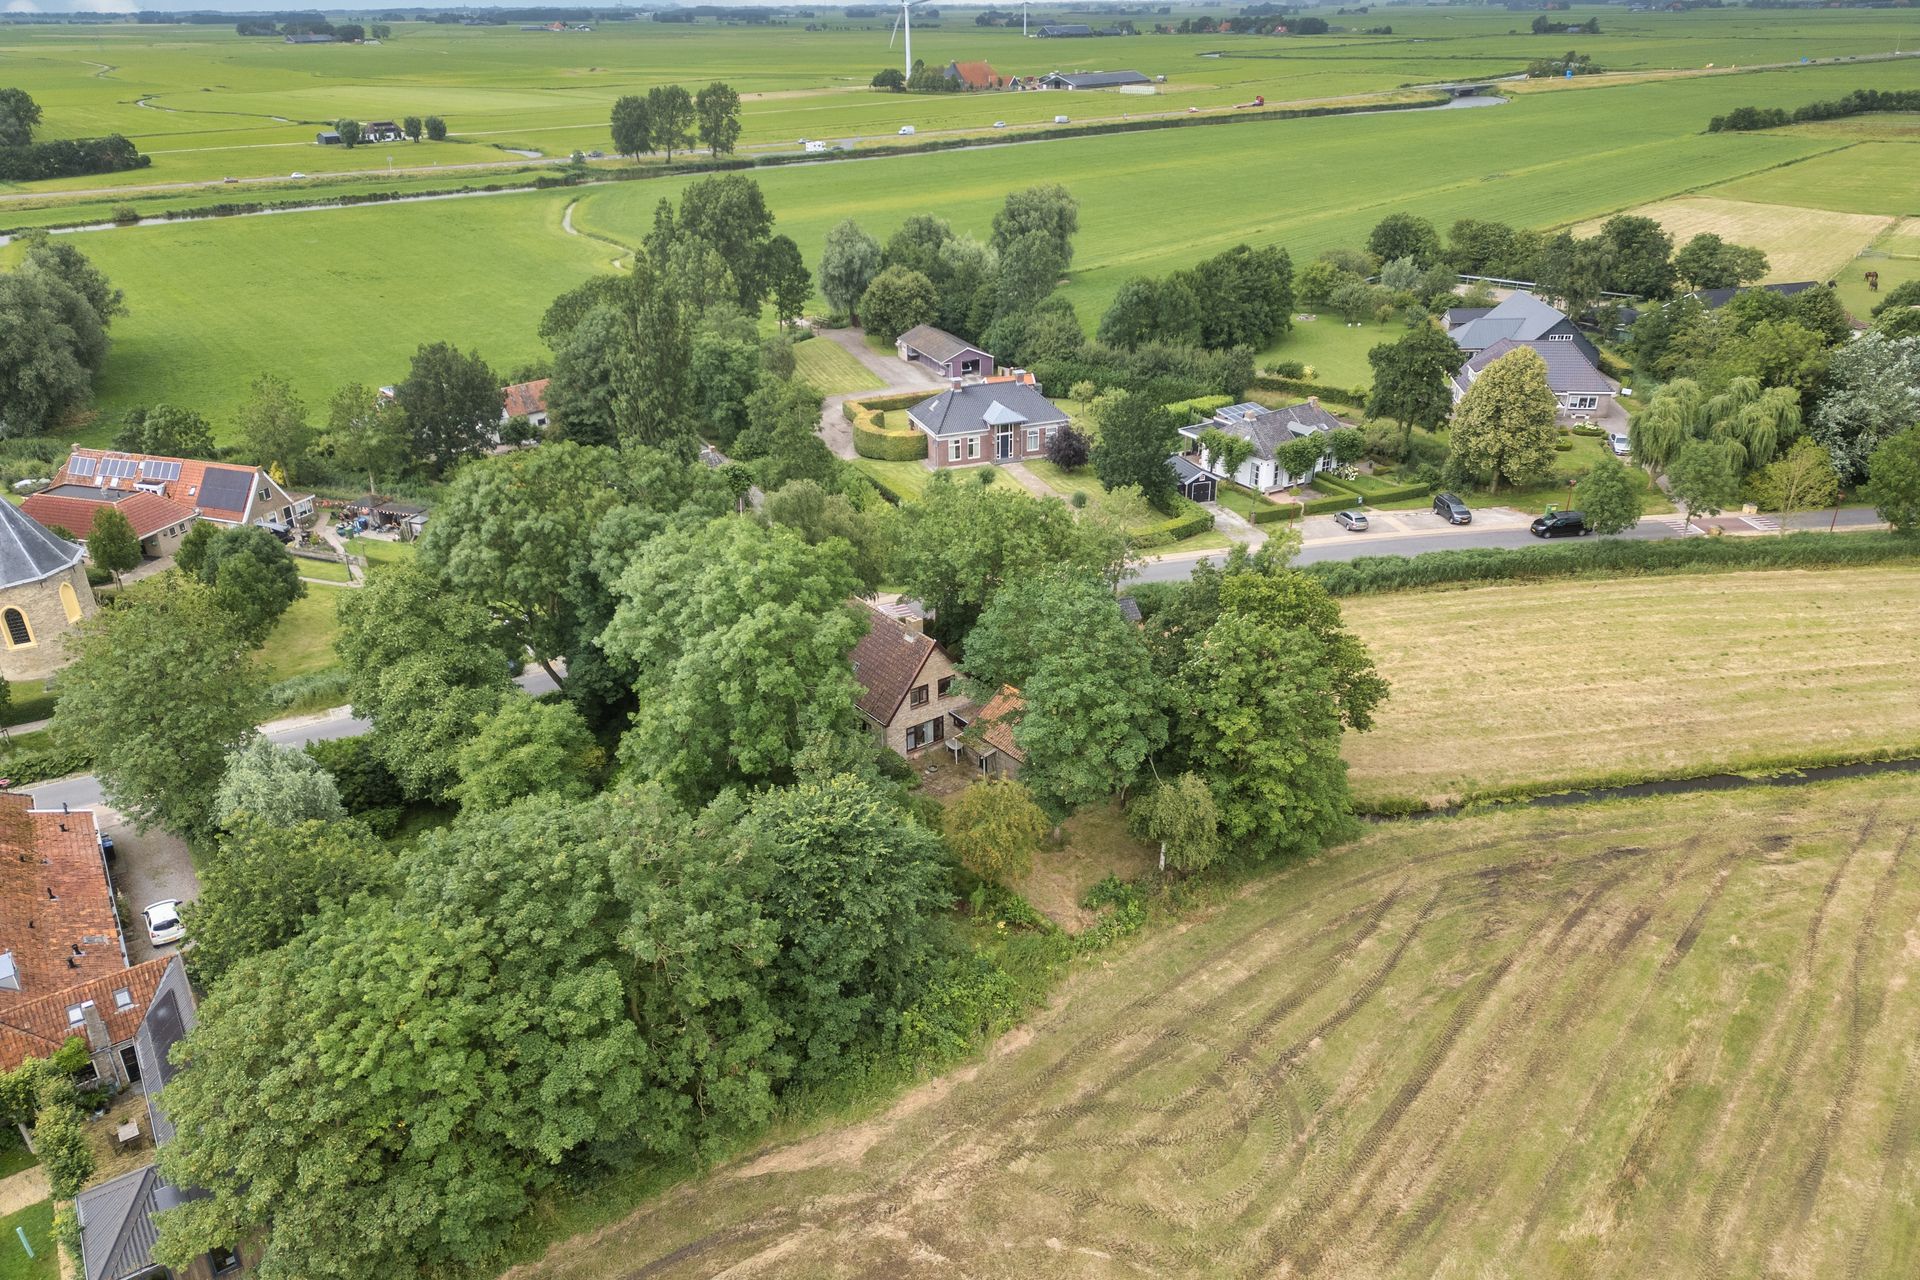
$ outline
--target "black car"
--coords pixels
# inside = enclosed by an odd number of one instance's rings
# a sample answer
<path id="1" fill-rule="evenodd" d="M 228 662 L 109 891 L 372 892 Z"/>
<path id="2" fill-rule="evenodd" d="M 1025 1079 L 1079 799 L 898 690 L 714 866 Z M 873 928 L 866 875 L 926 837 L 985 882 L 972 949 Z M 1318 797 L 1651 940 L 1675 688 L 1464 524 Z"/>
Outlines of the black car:
<path id="1" fill-rule="evenodd" d="M 1558 511 L 1541 516 L 1531 523 L 1530 530 L 1533 535 L 1543 538 L 1570 536 L 1583 536 L 1590 532 L 1585 523 L 1583 513 L 1576 511 Z"/>
<path id="2" fill-rule="evenodd" d="M 1432 511 L 1454 525 L 1465 525 L 1472 523 L 1472 513 L 1465 503 L 1455 494 L 1448 492 L 1438 494 L 1434 499 Z"/>

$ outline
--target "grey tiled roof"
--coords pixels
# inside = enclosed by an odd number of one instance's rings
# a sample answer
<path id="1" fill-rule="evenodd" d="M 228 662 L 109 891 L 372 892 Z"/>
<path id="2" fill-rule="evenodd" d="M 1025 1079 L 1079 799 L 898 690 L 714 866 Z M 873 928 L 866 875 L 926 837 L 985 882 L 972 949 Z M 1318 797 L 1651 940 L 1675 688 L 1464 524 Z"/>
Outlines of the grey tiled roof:
<path id="1" fill-rule="evenodd" d="M 197 1020 L 195 1004 L 186 980 L 183 964 L 176 955 L 162 977 L 136 1033 L 135 1046 L 147 1102 L 151 1132 L 155 1146 L 165 1145 L 174 1135 L 174 1127 L 159 1105 L 159 1095 L 176 1071 L 170 1057 L 173 1047 L 193 1029 Z"/>
<path id="2" fill-rule="evenodd" d="M 944 363 L 967 351 L 974 351 L 985 356 L 989 353 L 944 330 L 928 325 L 919 325 L 900 335 L 898 344 L 911 349 L 937 362 Z"/>
<path id="3" fill-rule="evenodd" d="M 40 581 L 69 568 L 82 558 L 82 548 L 56 536 L 11 503 L 0 501 L 0 588 Z"/>
<path id="4" fill-rule="evenodd" d="M 1304 403 L 1224 421 L 1217 418 L 1181 428 L 1181 434 L 1195 439 L 1207 429 L 1218 429 L 1226 434 L 1250 440 L 1254 446 L 1254 458 L 1272 461 L 1278 447 L 1297 437 L 1340 428 L 1347 425 L 1320 406 Z"/>
<path id="5" fill-rule="evenodd" d="M 1211 473 L 1207 472 L 1183 455 L 1173 453 L 1168 460 L 1179 483 L 1183 485 L 1202 477 L 1211 477 Z"/>
<path id="6" fill-rule="evenodd" d="M 1150 78 L 1144 74 L 1133 70 L 1072 73 L 1054 73 L 1044 79 L 1061 81 L 1076 89 L 1087 89 L 1151 83 Z"/>
<path id="7" fill-rule="evenodd" d="M 1479 372 L 1495 360 L 1517 349 L 1532 349 L 1546 362 L 1548 386 L 1557 394 L 1591 393 L 1596 394 L 1613 394 L 1617 386 L 1596 368 L 1574 342 L 1524 342 L 1503 340 L 1479 352 L 1466 362 L 1457 381 L 1462 386 L 1466 385 L 1466 371 Z"/>
<path id="8" fill-rule="evenodd" d="M 936 437 L 987 431 L 990 423 L 1034 425 L 1064 424 L 1068 417 L 1029 384 L 1009 381 L 975 384 L 943 392 L 909 408 L 909 416 L 918 428 Z"/>
<path id="9" fill-rule="evenodd" d="M 158 1233 L 151 1215 L 158 1210 L 157 1194 L 162 1184 L 156 1166 L 151 1164 L 82 1191 L 75 1201 L 81 1227 L 81 1246 L 85 1280 L 119 1280 L 144 1273 L 153 1266 L 151 1252 Z"/>
<path id="10" fill-rule="evenodd" d="M 1465 350 L 1479 350 L 1504 339 L 1526 341 L 1538 338 L 1567 319 L 1564 314 L 1532 295 L 1524 292 L 1515 292 L 1482 315 L 1468 321 L 1452 330 L 1449 335 Z"/>

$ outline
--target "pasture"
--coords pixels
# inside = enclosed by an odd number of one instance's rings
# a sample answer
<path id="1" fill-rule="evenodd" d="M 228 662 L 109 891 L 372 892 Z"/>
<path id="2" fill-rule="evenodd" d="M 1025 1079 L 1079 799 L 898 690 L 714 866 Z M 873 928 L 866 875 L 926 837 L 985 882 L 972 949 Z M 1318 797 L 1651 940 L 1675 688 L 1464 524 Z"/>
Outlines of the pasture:
<path id="1" fill-rule="evenodd" d="M 1712 189 L 1711 194 L 1732 200 L 1759 201 L 1777 205 L 1816 204 L 1822 208 L 1857 214 L 1920 216 L 1920 135 L 1906 142 L 1870 141 L 1831 150 L 1797 163 L 1736 180 Z M 1812 125 L 1790 131 L 1802 136 L 1821 138 Z"/>
<path id="2" fill-rule="evenodd" d="M 1768 281 L 1825 281 L 1836 277 L 1843 266 L 1894 223 L 1892 217 L 1701 196 L 1690 196 L 1643 206 L 1629 212 L 1656 220 L 1679 246 L 1700 233 L 1714 233 L 1729 241 L 1757 247 L 1766 252 L 1769 264 Z M 1576 227 L 1576 234 L 1589 235 L 1598 230 L 1598 220 Z M 1775 173 L 1797 173 L 1802 166 L 1793 166 Z M 1803 190 L 1802 198 L 1816 198 L 1813 193 Z"/>
<path id="3" fill-rule="evenodd" d="M 1920 790 L 1899 777 L 1798 790 L 1665 799 L 1395 825 L 1267 878 L 1177 929 L 1164 929 L 1071 980 L 1048 1008 L 974 1064 L 919 1087 L 882 1114 L 796 1136 L 747 1155 L 506 1273 L 510 1280 L 858 1276 L 1239 1277 L 1320 1274 L 1387 1276 L 1911 1275 L 1920 1265 L 1920 1220 L 1907 1210 L 1920 1168 L 1909 1120 L 1920 1080 L 1920 984 L 1911 983 L 1920 874 L 1912 847 Z"/>
<path id="4" fill-rule="evenodd" d="M 1858 570 L 1792 571 L 1566 582 L 1356 597 L 1341 601 L 1348 624 L 1367 644 L 1393 689 L 1370 733 L 1348 735 L 1344 749 L 1359 802 L 1446 802 L 1509 789 L 1550 790 L 1602 781 L 1691 776 L 1829 758 L 1860 758 L 1879 750 L 1920 751 L 1920 699 L 1913 694 L 1912 672 L 1920 659 L 1920 570 L 1900 567 Z"/>

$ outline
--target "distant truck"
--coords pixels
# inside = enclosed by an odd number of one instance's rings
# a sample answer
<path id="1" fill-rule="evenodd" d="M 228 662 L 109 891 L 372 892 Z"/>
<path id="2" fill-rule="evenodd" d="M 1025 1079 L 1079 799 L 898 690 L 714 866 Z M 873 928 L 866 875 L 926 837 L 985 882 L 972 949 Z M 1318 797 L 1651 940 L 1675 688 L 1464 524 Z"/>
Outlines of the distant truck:
<path id="1" fill-rule="evenodd" d="M 828 144 L 821 140 L 803 140 L 804 151 L 808 153 L 822 153 L 828 151 Z"/>
<path id="2" fill-rule="evenodd" d="M 1257 95 L 1250 103 L 1235 104 L 1236 109 L 1253 108 L 1263 107 L 1265 104 L 1264 95 Z"/>

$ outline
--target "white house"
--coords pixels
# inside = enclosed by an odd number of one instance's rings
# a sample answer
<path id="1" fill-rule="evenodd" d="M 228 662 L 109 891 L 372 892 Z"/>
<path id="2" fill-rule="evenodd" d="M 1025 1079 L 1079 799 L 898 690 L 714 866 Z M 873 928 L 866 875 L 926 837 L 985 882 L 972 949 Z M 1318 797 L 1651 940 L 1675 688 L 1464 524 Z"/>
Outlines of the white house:
<path id="1" fill-rule="evenodd" d="M 1244 487 L 1262 492 L 1295 487 L 1307 483 L 1331 462 L 1325 454 L 1305 475 L 1290 475 L 1278 462 L 1275 451 L 1294 439 L 1331 432 L 1347 424 L 1320 407 L 1315 397 L 1305 403 L 1274 410 L 1251 402 L 1224 407 L 1207 420 L 1180 429 L 1180 434 L 1194 443 L 1190 451 L 1199 455 L 1202 466 L 1215 475 L 1225 475 L 1219 463 L 1198 446 L 1199 436 L 1212 429 L 1253 442 L 1253 453 L 1231 478 Z"/>

